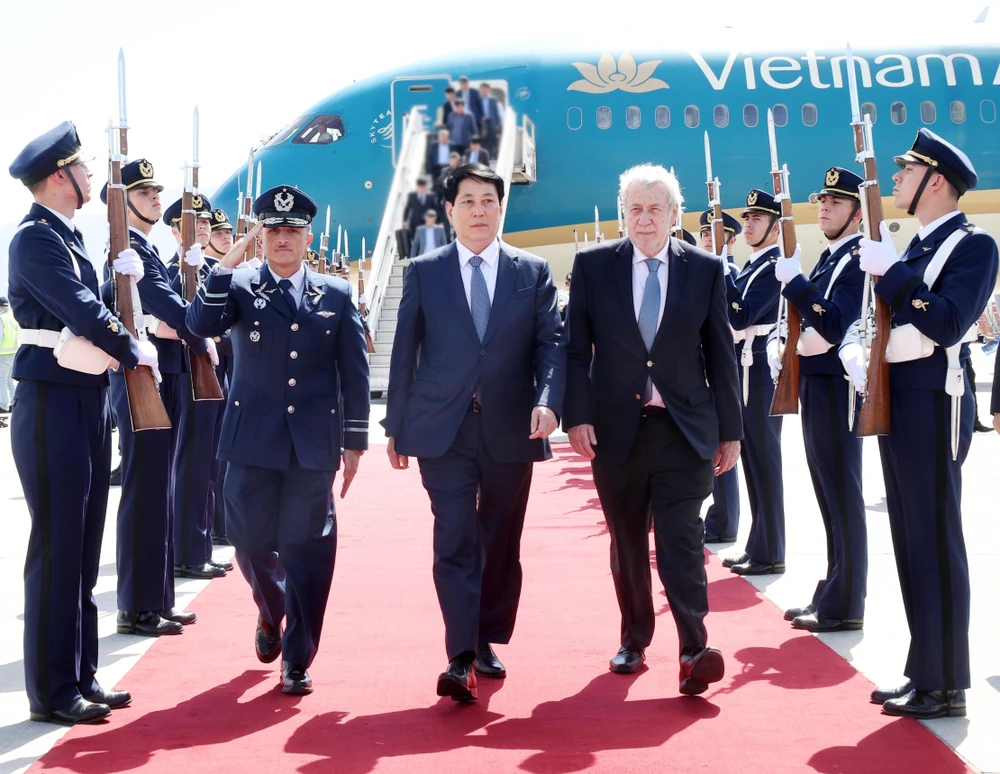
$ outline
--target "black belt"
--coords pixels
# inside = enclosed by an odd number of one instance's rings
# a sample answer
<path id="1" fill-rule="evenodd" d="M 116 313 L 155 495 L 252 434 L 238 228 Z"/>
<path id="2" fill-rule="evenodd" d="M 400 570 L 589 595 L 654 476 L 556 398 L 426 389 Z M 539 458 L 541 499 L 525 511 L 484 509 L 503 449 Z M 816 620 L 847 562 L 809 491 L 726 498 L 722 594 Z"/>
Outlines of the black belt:
<path id="1" fill-rule="evenodd" d="M 651 405 L 647 405 L 642 408 L 641 415 L 645 417 L 652 416 L 658 416 L 667 413 L 667 409 L 663 407 Z"/>

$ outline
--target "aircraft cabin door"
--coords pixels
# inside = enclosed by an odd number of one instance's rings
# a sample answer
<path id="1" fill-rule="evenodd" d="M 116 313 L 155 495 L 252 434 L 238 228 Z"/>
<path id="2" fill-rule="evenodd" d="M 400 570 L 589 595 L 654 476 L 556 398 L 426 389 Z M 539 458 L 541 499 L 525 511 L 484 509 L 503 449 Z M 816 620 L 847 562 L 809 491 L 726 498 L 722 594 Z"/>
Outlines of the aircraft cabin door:
<path id="1" fill-rule="evenodd" d="M 438 121 L 438 109 L 446 100 L 444 91 L 452 82 L 452 78 L 446 74 L 423 76 L 409 76 L 397 78 L 391 82 L 392 144 L 393 164 L 396 164 L 404 131 L 404 115 L 409 114 L 414 108 L 420 105 L 426 118 L 425 128 L 430 131 Z"/>

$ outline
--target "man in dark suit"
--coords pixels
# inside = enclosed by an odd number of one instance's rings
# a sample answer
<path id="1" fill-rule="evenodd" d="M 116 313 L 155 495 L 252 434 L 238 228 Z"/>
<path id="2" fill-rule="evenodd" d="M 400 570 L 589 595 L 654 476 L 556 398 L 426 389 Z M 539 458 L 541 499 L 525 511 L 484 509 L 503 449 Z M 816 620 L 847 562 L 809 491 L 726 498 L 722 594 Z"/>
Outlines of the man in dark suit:
<path id="1" fill-rule="evenodd" d="M 456 96 L 456 92 L 453 86 L 447 86 L 444 91 L 446 99 L 439 108 L 440 113 L 438 119 L 438 124 L 446 125 L 449 117 L 454 110 L 454 103 Z"/>
<path id="2" fill-rule="evenodd" d="M 425 162 L 425 171 L 430 178 L 436 181 L 442 170 L 448 166 L 449 157 L 453 150 L 450 139 L 450 131 L 443 125 L 438 130 L 436 141 L 429 144 Z"/>
<path id="3" fill-rule="evenodd" d="M 503 179 L 482 166 L 463 166 L 454 171 L 446 187 L 447 212 L 457 235 L 457 242 L 411 261 L 405 278 L 391 360 L 385 428 L 389 437 L 387 452 L 394 469 L 406 469 L 409 456 L 416 456 L 434 516 L 434 580 L 445 623 L 449 667 L 438 679 L 437 694 L 466 702 L 477 698 L 477 674 L 498 679 L 506 674 L 491 645 L 509 642 L 514 626 L 522 579 L 519 547 L 533 463 L 552 456 L 546 439 L 557 426 L 564 390 L 565 354 L 554 286 L 546 261 L 500 242 L 498 236 L 504 191 Z"/>
<path id="4" fill-rule="evenodd" d="M 448 125 L 453 150 L 463 156 L 468 148 L 472 137 L 478 133 L 476 118 L 466 110 L 466 106 L 463 100 L 457 99 L 455 103 L 455 110 L 449 118 Z"/>
<path id="5" fill-rule="evenodd" d="M 411 250 L 410 257 L 416 257 L 431 252 L 448 243 L 448 238 L 443 226 L 437 223 L 437 212 L 433 209 L 429 209 L 425 212 L 424 225 L 417 229 Z"/>
<path id="6" fill-rule="evenodd" d="M 680 693 L 698 695 L 725 675 L 722 653 L 707 646 L 708 591 L 704 562 L 704 527 L 700 517 L 701 504 L 711 492 L 714 477 L 732 468 L 738 458 L 742 433 L 737 367 L 726 310 L 725 265 L 714 256 L 669 235 L 682 199 L 676 178 L 664 168 L 645 163 L 622 174 L 620 187 L 630 238 L 603 242 L 577 254 L 572 273 L 566 396 L 564 420 L 574 450 L 589 460 L 611 538 L 611 569 L 621 611 L 621 648 L 609 663 L 612 672 L 633 673 L 640 670 L 653 634 L 655 618 L 651 589 L 649 554 L 650 520 L 654 533 L 657 567 L 678 631 L 680 650 Z"/>
<path id="7" fill-rule="evenodd" d="M 449 154 L 448 164 L 440 170 L 434 186 L 434 191 L 442 201 L 445 195 L 445 183 L 449 175 L 453 173 L 460 165 L 461 161 L 461 157 L 459 153 L 454 151 Z"/>
<path id="8" fill-rule="evenodd" d="M 409 232 L 411 240 L 415 237 L 417 229 L 423 224 L 425 212 L 429 209 L 437 210 L 439 206 L 437 196 L 428 190 L 429 180 L 422 176 L 417 181 L 416 190 L 408 195 L 403 215 L 403 221 Z"/>
<path id="9" fill-rule="evenodd" d="M 464 102 L 467 111 L 474 119 L 477 127 L 483 115 L 481 97 L 479 92 L 471 87 L 469 79 L 464 75 L 459 78 L 459 88 L 457 94 L 456 105 L 458 101 Z"/>
<path id="10" fill-rule="evenodd" d="M 470 139 L 470 146 L 468 151 L 466 152 L 462 161 L 463 164 L 480 164 L 484 166 L 490 166 L 490 153 L 482 147 L 480 136 L 474 134 Z"/>
<path id="11" fill-rule="evenodd" d="M 482 82 L 479 86 L 481 102 L 480 135 L 483 139 L 486 150 L 494 157 L 497 152 L 497 136 L 501 129 L 502 125 L 501 109 L 498 100 L 491 95 L 489 83 Z"/>

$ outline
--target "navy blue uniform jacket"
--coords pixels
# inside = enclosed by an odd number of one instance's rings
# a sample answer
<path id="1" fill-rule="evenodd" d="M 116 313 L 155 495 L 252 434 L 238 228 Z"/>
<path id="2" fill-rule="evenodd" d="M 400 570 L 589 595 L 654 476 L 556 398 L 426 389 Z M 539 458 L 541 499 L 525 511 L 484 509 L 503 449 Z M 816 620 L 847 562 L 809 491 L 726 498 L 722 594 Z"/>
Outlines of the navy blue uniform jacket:
<path id="1" fill-rule="evenodd" d="M 188 326 L 197 336 L 216 337 L 231 329 L 234 370 L 223 421 L 218 458 L 229 462 L 287 471 L 294 459 L 302 469 L 339 470 L 342 438 L 344 449 L 366 450 L 370 393 L 365 341 L 359 314 L 351 302 L 350 286 L 346 281 L 305 269 L 304 295 L 293 319 L 276 293 L 281 293 L 265 263 L 258 270 L 246 269 L 227 274 L 210 274 L 187 313 Z M 343 418 L 338 403 L 343 400 Z"/>
<path id="2" fill-rule="evenodd" d="M 451 447 L 475 393 L 481 406 L 482 437 L 489 455 L 498 462 L 531 462 L 551 457 L 548 440 L 529 440 L 532 409 L 542 405 L 561 415 L 565 381 L 565 354 L 556 290 L 546 261 L 501 242 L 496 286 L 487 329 L 482 344 L 475 329 L 460 271 L 458 249 L 455 242 L 411 261 L 405 277 L 391 359 L 385 427 L 399 454 L 421 458 L 439 458 Z"/>
<path id="3" fill-rule="evenodd" d="M 673 419 L 701 459 L 713 459 L 720 442 L 742 440 L 742 415 L 738 372 L 727 310 L 725 264 L 706 251 L 671 238 L 668 253 L 668 279 L 664 312 L 650 353 L 646 350 L 634 312 L 632 286 L 633 245 L 629 239 L 607 241 L 578 252 L 573 266 L 569 314 L 568 373 L 563 427 L 593 424 L 598 444 L 596 453 L 618 462 L 626 461 L 638 432 L 647 377 L 651 377 Z"/>

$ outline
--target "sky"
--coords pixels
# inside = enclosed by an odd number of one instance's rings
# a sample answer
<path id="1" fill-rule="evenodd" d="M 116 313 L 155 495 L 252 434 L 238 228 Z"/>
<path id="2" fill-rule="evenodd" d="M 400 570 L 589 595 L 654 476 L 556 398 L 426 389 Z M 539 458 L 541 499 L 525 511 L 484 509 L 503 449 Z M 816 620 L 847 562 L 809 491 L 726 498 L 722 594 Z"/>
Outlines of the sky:
<path id="1" fill-rule="evenodd" d="M 192 4 L 49 0 L 7 0 L 0 29 L 0 72 L 6 74 L 0 111 L 0 161 L 5 169 L 29 140 L 65 120 L 72 120 L 91 155 L 95 197 L 76 217 L 94 259 L 104 249 L 107 215 L 96 194 L 106 179 L 107 121 L 117 117 L 117 55 L 120 47 L 126 55 L 130 158 L 143 156 L 152 160 L 167 204 L 180 193 L 183 164 L 192 156 L 192 114 L 196 104 L 200 110 L 201 189 L 209 194 L 245 161 L 249 150 L 315 102 L 358 79 L 438 55 L 475 49 L 479 45 L 514 47 L 578 44 L 602 51 L 689 46 L 692 39 L 758 48 L 808 38 L 815 46 L 841 46 L 849 37 L 915 43 L 922 37 L 940 35 L 940 25 L 927 25 L 925 16 L 887 0 L 847 0 L 824 4 L 802 2 L 768 5 L 781 13 L 765 16 L 757 5 L 732 0 L 611 3 L 592 0 L 505 0 L 495 3 L 445 4 L 447 20 L 433 10 L 439 4 L 390 0 L 363 2 L 318 0 L 308 3 L 214 0 L 195 11 Z M 7 244 L 32 201 L 22 184 L 0 175 L 0 293 L 6 290 Z M 984 0 L 949 0 L 950 20 L 964 29 L 988 5 Z M 172 241 L 167 228 L 158 224 L 152 234 L 162 252 Z M 999 9 L 992 9 L 988 24 L 1000 41 Z"/>

